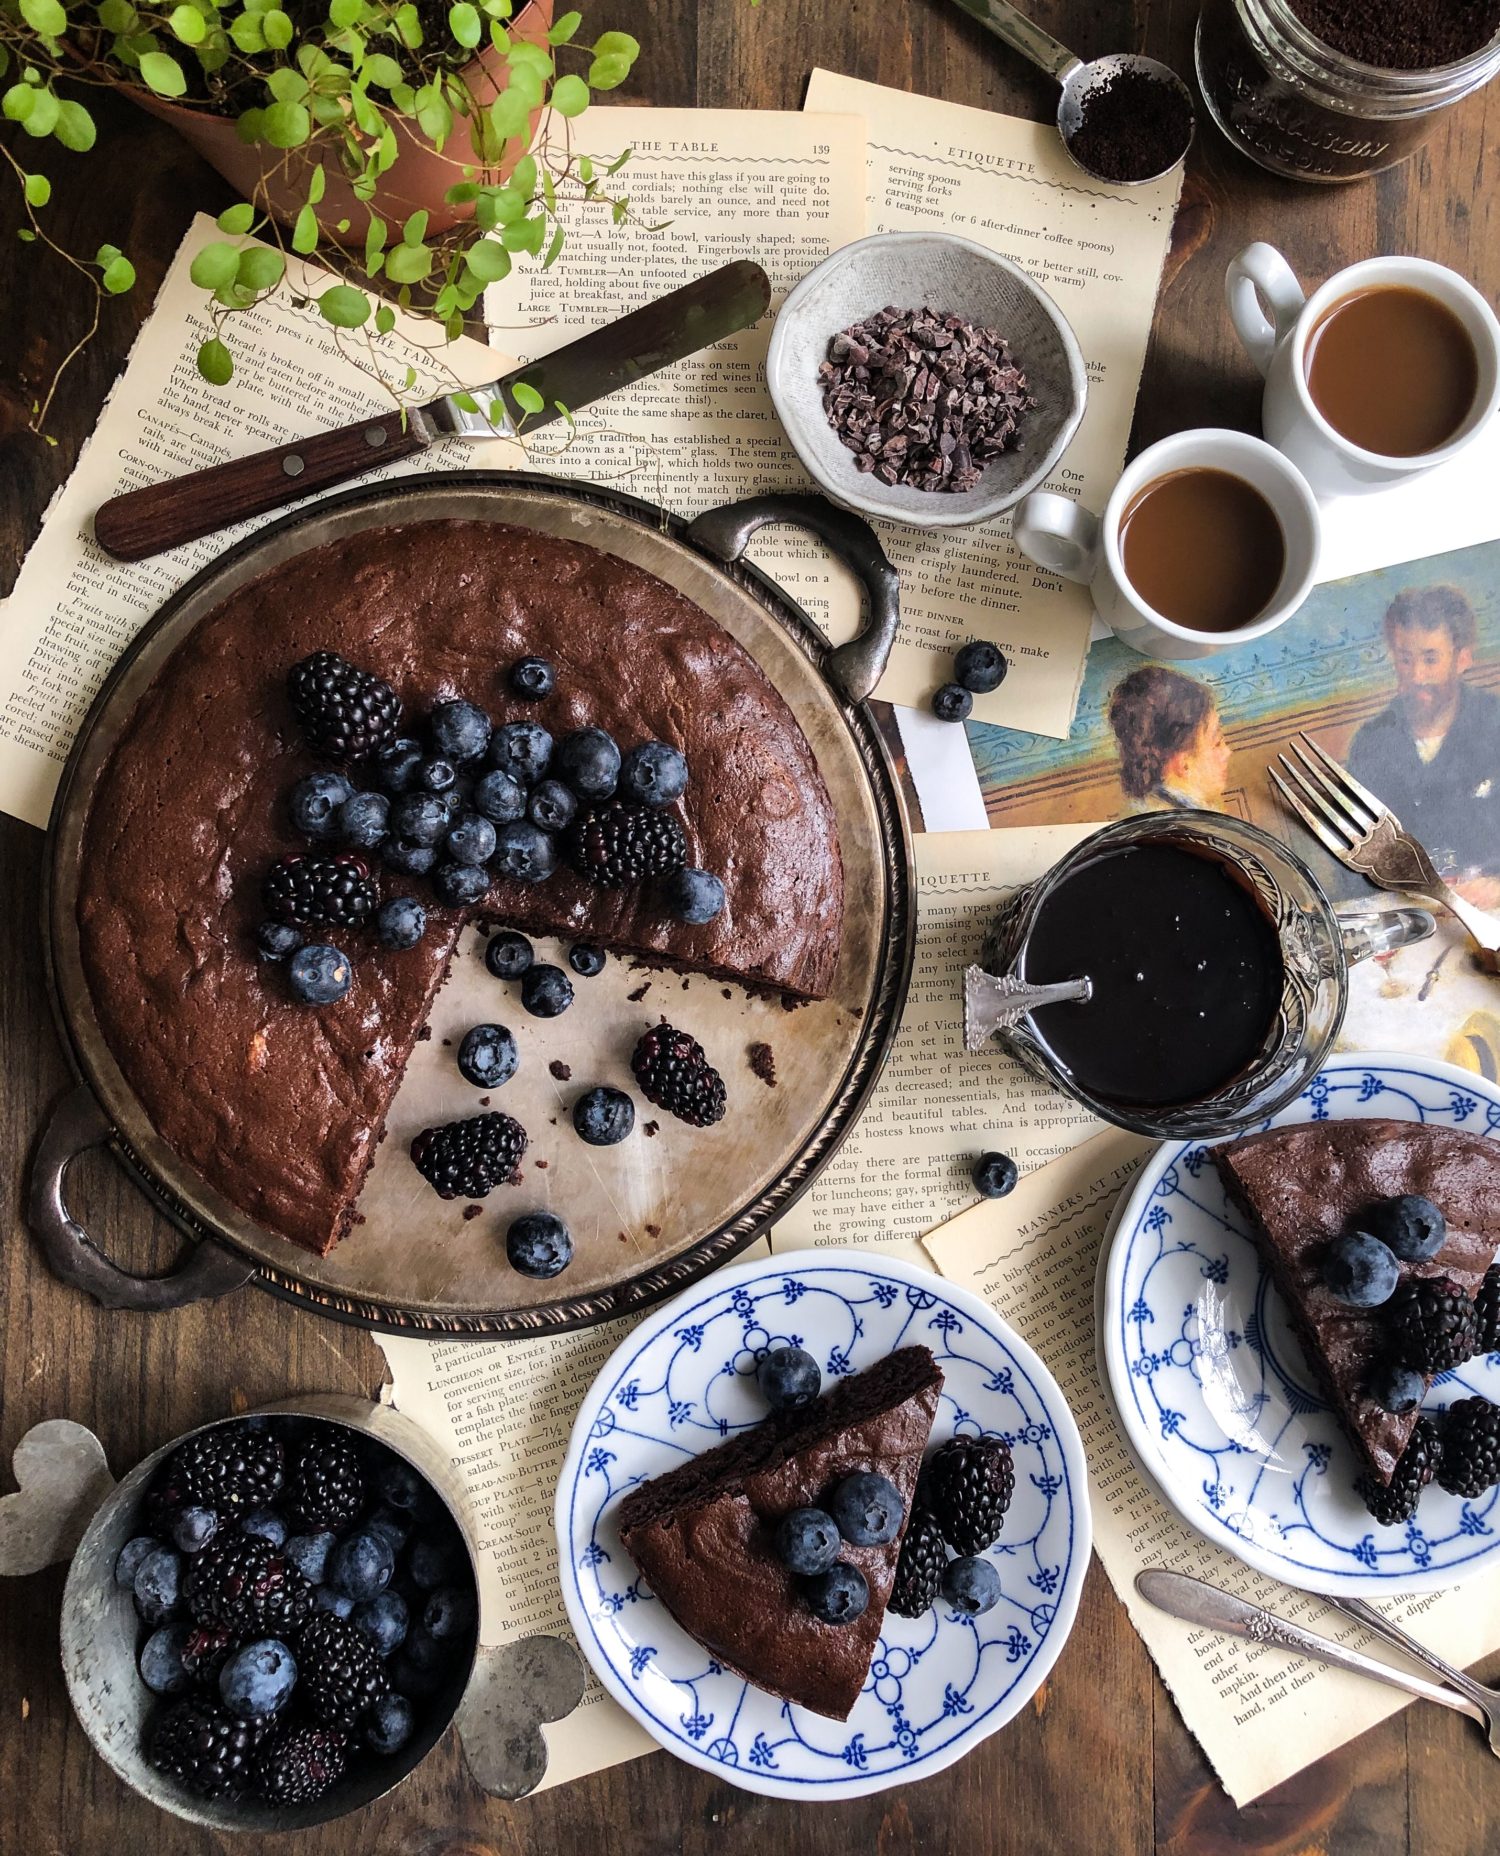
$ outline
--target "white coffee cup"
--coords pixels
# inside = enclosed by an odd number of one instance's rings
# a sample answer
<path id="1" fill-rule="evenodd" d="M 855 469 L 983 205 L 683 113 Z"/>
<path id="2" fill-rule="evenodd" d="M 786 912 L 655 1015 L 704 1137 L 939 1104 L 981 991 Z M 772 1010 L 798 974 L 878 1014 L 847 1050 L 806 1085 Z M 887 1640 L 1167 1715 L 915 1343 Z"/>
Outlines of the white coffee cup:
<path id="1" fill-rule="evenodd" d="M 1257 438 L 1231 430 L 1200 428 L 1163 439 L 1139 455 L 1122 473 L 1100 517 L 1066 497 L 1046 490 L 1032 492 L 1015 508 L 1012 530 L 1014 541 L 1035 564 L 1089 586 L 1096 612 L 1122 642 L 1147 655 L 1185 660 L 1217 653 L 1273 632 L 1301 606 L 1314 584 L 1321 545 L 1321 523 L 1317 503 L 1301 474 L 1276 450 Z M 1150 607 L 1126 576 L 1120 545 L 1120 523 L 1138 493 L 1156 480 L 1190 468 L 1219 470 L 1242 479 L 1263 495 L 1279 520 L 1286 558 L 1280 581 L 1268 607 L 1248 624 L 1230 631 L 1199 631 L 1179 624 Z M 1195 537 L 1184 535 L 1183 548 L 1194 547 Z"/>
<path id="2" fill-rule="evenodd" d="M 1229 315 L 1245 349 L 1266 378 L 1262 422 L 1264 435 L 1296 465 L 1320 497 L 1336 496 L 1386 487 L 1452 459 L 1472 443 L 1500 408 L 1500 323 L 1482 295 L 1458 273 L 1426 260 L 1408 257 L 1378 257 L 1344 268 L 1307 297 L 1285 258 L 1270 244 L 1255 242 L 1231 261 L 1225 278 Z M 1479 382 L 1471 412 L 1452 438 L 1439 449 L 1409 457 L 1389 456 L 1363 449 L 1340 434 L 1317 409 L 1308 387 L 1306 350 L 1309 337 L 1334 305 L 1359 291 L 1392 286 L 1421 290 L 1456 314 L 1473 342 L 1479 366 Z"/>

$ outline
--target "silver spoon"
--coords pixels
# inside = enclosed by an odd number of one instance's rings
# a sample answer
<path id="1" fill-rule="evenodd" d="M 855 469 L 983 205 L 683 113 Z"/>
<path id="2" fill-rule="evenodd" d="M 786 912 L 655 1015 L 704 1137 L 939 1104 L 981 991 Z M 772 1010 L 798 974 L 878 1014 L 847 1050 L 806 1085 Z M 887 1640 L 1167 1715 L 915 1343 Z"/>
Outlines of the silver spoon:
<path id="1" fill-rule="evenodd" d="M 1177 166 L 1190 148 L 1196 123 L 1191 93 L 1178 75 L 1166 65 L 1140 54 L 1115 53 L 1084 62 L 1006 0 L 953 0 L 956 5 L 1058 82 L 1061 87 L 1056 123 L 1066 151 L 1083 172 L 1110 185 L 1145 185 L 1158 180 Z M 1124 183 L 1099 174 L 1076 155 L 1071 143 L 1080 126 L 1089 93 L 1124 72 L 1138 73 L 1167 84 L 1181 95 L 1189 110 L 1190 128 L 1187 141 L 1176 157 L 1157 173 Z"/>
<path id="2" fill-rule="evenodd" d="M 973 964 L 964 970 L 964 1048 L 971 1053 L 981 1050 L 998 1031 L 1011 1028 L 1035 1010 L 1057 1003 L 1089 1003 L 1092 999 L 1092 980 L 1087 976 L 1046 984 L 1030 984 L 1014 974 L 996 976 Z"/>

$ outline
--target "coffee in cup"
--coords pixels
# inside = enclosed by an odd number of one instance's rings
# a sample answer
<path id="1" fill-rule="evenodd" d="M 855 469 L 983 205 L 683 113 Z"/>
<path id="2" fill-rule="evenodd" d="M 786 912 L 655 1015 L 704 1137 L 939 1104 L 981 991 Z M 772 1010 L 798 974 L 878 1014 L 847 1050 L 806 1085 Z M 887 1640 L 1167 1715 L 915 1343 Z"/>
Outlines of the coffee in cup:
<path id="1" fill-rule="evenodd" d="M 1454 439 L 1471 413 L 1479 387 L 1480 369 L 1474 342 L 1455 311 L 1424 290 L 1407 285 L 1376 285 L 1336 300 L 1313 326 L 1306 340 L 1305 369 L 1312 403 L 1337 433 L 1359 447 L 1388 457 L 1417 458 L 1440 449 Z"/>
<path id="2" fill-rule="evenodd" d="M 1224 469 L 1197 467 L 1168 472 L 1137 491 L 1121 517 L 1119 544 L 1125 572 L 1132 587 L 1154 611 L 1191 630 L 1221 634 L 1236 631 L 1258 618 L 1273 601 L 1285 570 L 1287 549 L 1281 526 L 1268 500 L 1244 478 Z"/>

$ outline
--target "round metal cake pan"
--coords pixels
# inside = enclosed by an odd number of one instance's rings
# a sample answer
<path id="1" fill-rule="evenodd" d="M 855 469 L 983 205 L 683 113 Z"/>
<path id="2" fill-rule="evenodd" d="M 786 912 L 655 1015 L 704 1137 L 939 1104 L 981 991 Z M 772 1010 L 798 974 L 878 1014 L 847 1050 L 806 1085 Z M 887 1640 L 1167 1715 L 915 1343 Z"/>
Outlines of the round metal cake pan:
<path id="1" fill-rule="evenodd" d="M 885 644 L 894 621 L 893 575 L 865 525 L 810 498 L 767 499 L 695 525 L 619 493 L 517 473 L 469 473 L 347 492 L 266 528 L 227 552 L 167 602 L 118 662 L 83 726 L 60 783 L 51 820 L 44 903 L 49 989 L 79 1088 L 59 1106 L 34 1155 L 28 1216 L 56 1271 L 110 1305 L 167 1308 L 251 1281 L 333 1316 L 385 1331 L 503 1338 L 596 1324 L 671 1295 L 766 1232 L 818 1175 L 858 1115 L 894 1038 L 910 975 L 915 909 L 910 840 L 899 786 L 868 708 L 845 693 L 860 646 L 833 649 L 800 608 L 751 565 L 721 559 L 764 520 L 809 519 L 854 556 L 880 604 L 880 569 L 888 577 Z M 619 1031 L 628 1008 L 641 1023 L 675 1011 L 723 1070 L 730 1052 L 731 1116 L 716 1129 L 692 1130 L 662 1114 L 654 1139 L 632 1138 L 627 1175 L 591 1173 L 576 1256 L 566 1278 L 538 1285 L 513 1273 L 504 1259 L 503 1224 L 536 1202 L 506 1188 L 472 1222 L 429 1192 L 406 1156 L 409 1139 L 452 1083 L 447 1117 L 474 1112 L 444 1041 L 481 1013 L 464 1007 L 479 936 L 469 929 L 391 1110 L 387 1136 L 359 1204 L 363 1222 L 326 1258 L 317 1258 L 248 1218 L 162 1141 L 107 1045 L 94 1011 L 76 924 L 84 826 L 94 785 L 140 697 L 193 627 L 245 582 L 309 549 L 371 528 L 436 519 L 507 523 L 582 542 L 647 569 L 695 601 L 747 649 L 790 705 L 811 745 L 836 809 L 845 870 L 844 949 L 829 1001 L 794 1009 L 711 979 L 611 962 L 609 975 L 580 983 L 589 1008 L 550 1022 L 565 1054 L 587 1047 L 587 1025 Z M 176 1273 L 146 1280 L 121 1271 L 68 1212 L 62 1185 L 72 1156 L 105 1143 L 196 1246 Z M 503 1105 L 533 1131 L 531 1182 L 584 1180 L 562 1093 L 528 1116 L 515 1100 L 516 1078 Z M 770 1042 L 778 1071 L 774 1089 L 753 1077 L 742 1056 L 752 1042 Z M 579 1081 L 631 1083 L 615 1038 L 613 1063 Z M 486 1018 L 498 1015 L 496 982 L 488 981 Z M 509 1021 L 520 1034 L 525 1016 L 508 1001 Z"/>

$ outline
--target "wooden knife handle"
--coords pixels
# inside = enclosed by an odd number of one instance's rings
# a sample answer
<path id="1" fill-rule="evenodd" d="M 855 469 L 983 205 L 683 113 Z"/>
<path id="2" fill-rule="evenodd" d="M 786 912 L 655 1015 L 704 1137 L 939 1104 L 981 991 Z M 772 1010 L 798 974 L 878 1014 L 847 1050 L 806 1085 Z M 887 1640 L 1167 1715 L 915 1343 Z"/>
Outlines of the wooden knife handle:
<path id="1" fill-rule="evenodd" d="M 405 418 L 394 408 L 391 413 L 124 493 L 105 502 L 94 515 L 94 536 L 102 550 L 120 561 L 137 561 L 215 532 L 247 518 L 270 511 L 424 449 L 434 434 L 419 410 L 409 410 Z"/>

